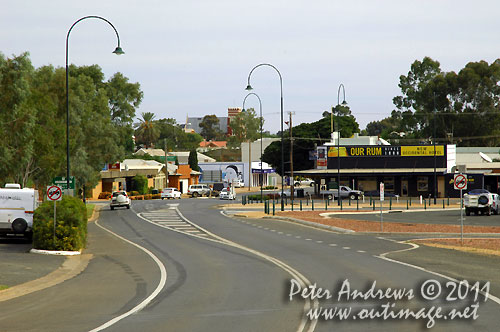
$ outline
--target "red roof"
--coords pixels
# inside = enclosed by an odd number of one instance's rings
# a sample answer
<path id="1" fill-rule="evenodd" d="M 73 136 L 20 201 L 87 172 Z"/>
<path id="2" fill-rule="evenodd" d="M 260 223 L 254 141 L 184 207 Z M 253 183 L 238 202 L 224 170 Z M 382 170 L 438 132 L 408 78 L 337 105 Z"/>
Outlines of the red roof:
<path id="1" fill-rule="evenodd" d="M 204 141 L 200 142 L 200 147 L 210 147 L 217 148 L 215 147 L 221 148 L 225 148 L 227 145 L 227 141 Z"/>

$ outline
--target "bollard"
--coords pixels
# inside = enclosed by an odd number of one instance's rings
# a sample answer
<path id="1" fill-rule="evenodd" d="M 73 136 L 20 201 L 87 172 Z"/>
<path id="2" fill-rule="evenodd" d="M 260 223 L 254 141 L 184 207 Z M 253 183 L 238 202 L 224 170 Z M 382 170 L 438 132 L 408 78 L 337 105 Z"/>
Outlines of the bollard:
<path id="1" fill-rule="evenodd" d="M 359 209 L 359 196 L 357 200 L 356 199 L 357 206 L 356 207 L 358 211 Z"/>
<path id="2" fill-rule="evenodd" d="M 428 201 L 424 200 L 424 210 L 426 210 L 426 206 L 427 208 L 426 203 Z"/>
<path id="3" fill-rule="evenodd" d="M 275 214 L 275 201 L 273 198 L 273 217 Z"/>
<path id="4" fill-rule="evenodd" d="M 339 197 L 340 203 L 340 209 L 342 212 L 343 206 L 343 202 L 342 198 Z"/>
<path id="5" fill-rule="evenodd" d="M 325 200 L 325 212 L 327 210 L 328 206 L 328 200 L 329 199 Z"/>
<path id="6" fill-rule="evenodd" d="M 309 206 L 309 197 L 306 197 L 306 205 Z"/>
<path id="7" fill-rule="evenodd" d="M 411 206 L 411 195 L 409 198 L 409 206 Z"/>
<path id="8" fill-rule="evenodd" d="M 445 200 L 443 198 L 443 209 L 445 209 Z"/>
<path id="9" fill-rule="evenodd" d="M 390 197 L 390 201 L 389 210 L 392 210 L 392 197 Z"/>
<path id="10" fill-rule="evenodd" d="M 314 210 L 314 202 L 312 198 L 311 200 L 311 206 L 313 212 Z"/>
<path id="11" fill-rule="evenodd" d="M 448 195 L 447 203 L 448 207 L 450 205 L 449 201 L 449 197 Z"/>
<path id="12" fill-rule="evenodd" d="M 372 196 L 370 196 L 370 207 L 372 204 Z"/>
<path id="13" fill-rule="evenodd" d="M 292 203 L 294 203 L 292 199 L 291 202 L 291 211 L 294 211 L 294 204 Z"/>
<path id="14" fill-rule="evenodd" d="M 407 211 L 409 209 L 408 198 L 407 200 Z"/>
<path id="15" fill-rule="evenodd" d="M 300 200 L 300 211 L 302 211 L 302 200 Z"/>
<path id="16" fill-rule="evenodd" d="M 375 202 L 374 200 L 373 207 L 373 211 L 375 211 Z"/>
<path id="17" fill-rule="evenodd" d="M 349 206 L 351 206 L 351 197 L 349 195 Z"/>

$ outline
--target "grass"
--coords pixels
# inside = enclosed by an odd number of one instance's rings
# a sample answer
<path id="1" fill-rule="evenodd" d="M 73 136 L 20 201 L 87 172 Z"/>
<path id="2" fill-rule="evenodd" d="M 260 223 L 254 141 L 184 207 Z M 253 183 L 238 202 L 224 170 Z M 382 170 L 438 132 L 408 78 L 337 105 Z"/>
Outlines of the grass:
<path id="1" fill-rule="evenodd" d="M 0 285 L 0 291 L 6 289 L 10 287 L 6 285 Z"/>
<path id="2" fill-rule="evenodd" d="M 87 218 L 90 219 L 93 213 L 94 207 L 95 209 L 95 204 L 86 204 L 87 214 Z"/>

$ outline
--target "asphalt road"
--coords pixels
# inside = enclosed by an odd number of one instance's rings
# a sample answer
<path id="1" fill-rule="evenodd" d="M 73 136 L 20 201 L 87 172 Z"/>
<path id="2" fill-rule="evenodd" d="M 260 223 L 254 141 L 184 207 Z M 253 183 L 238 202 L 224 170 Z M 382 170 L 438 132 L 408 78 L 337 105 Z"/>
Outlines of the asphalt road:
<path id="1" fill-rule="evenodd" d="M 89 225 L 89 251 L 94 257 L 85 271 L 76 277 L 56 286 L 0 304 L 0 331 L 90 331 L 134 308 L 157 290 L 162 281 L 159 264 L 165 266 L 167 273 L 166 283 L 144 308 L 108 327 L 106 331 L 334 331 L 416 331 L 425 330 L 430 319 L 363 319 L 362 313 L 381 311 L 381 305 L 395 302 L 395 308 L 418 310 L 435 306 L 446 312 L 463 309 L 478 302 L 477 319 L 440 319 L 433 326 L 433 331 L 497 331 L 499 305 L 491 300 L 484 302 L 469 301 L 473 293 L 465 289 L 469 296 L 466 300 L 447 300 L 441 296 L 433 300 L 425 300 L 419 294 L 425 281 L 435 279 L 441 286 L 442 294 L 449 295 L 446 278 L 383 258 L 384 253 L 406 249 L 411 246 L 375 236 L 338 234 L 271 219 L 255 220 L 225 217 L 214 205 L 220 201 L 212 199 L 185 199 L 178 201 L 135 201 L 131 210 L 102 211 L 99 224 L 150 251 L 158 260 L 158 264 L 144 251 L 127 243 L 93 224 Z M 471 278 L 488 277 L 489 273 L 475 274 L 463 269 L 474 268 L 474 257 L 463 257 L 458 271 L 451 263 L 441 264 L 445 260 L 459 259 L 454 252 L 443 254 L 433 261 L 432 252 L 417 253 L 419 249 L 387 255 L 391 259 L 401 259 L 449 275 Z M 395 300 L 389 295 L 380 300 L 367 299 L 347 300 L 347 294 L 355 290 L 367 292 L 373 285 L 375 290 L 388 288 L 404 290 L 416 296 L 410 300 Z M 317 324 L 303 320 L 309 304 L 317 308 L 344 308 L 352 310 L 348 319 L 320 319 Z M 300 296 L 300 283 L 292 283 L 292 277 L 330 291 L 333 299 L 324 299 L 325 292 L 316 292 L 317 302 L 307 301 Z M 491 280 L 495 291 L 500 289 L 498 280 Z M 290 291 L 295 293 L 290 301 Z"/>

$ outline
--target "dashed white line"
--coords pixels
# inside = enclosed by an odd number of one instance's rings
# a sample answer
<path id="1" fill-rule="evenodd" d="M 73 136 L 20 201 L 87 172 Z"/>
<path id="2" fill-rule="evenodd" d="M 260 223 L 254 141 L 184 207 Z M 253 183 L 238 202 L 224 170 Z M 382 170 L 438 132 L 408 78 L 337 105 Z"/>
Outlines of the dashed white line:
<path id="1" fill-rule="evenodd" d="M 320 243 L 319 244 L 324 242 L 322 241 L 316 241 L 316 243 Z"/>
<path id="2" fill-rule="evenodd" d="M 334 247 L 338 245 L 336 244 L 332 244 L 334 243 L 328 245 Z"/>
<path id="3" fill-rule="evenodd" d="M 367 252 L 363 250 L 359 250 L 356 252 L 361 253 L 365 253 Z"/>
<path id="4" fill-rule="evenodd" d="M 304 239 L 307 241 L 311 241 L 313 239 L 308 238 Z"/>
<path id="5" fill-rule="evenodd" d="M 352 248 L 345 246 L 347 247 L 343 247 L 343 249 L 347 250 Z"/>

